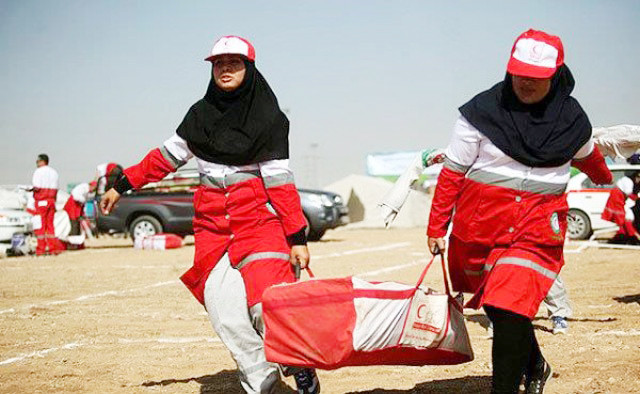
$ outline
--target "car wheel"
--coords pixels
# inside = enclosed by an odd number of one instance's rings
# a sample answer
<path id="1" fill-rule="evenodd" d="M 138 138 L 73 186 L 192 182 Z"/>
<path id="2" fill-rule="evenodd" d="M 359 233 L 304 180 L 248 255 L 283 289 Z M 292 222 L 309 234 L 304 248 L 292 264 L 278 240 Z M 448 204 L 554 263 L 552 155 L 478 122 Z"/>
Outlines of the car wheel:
<path id="1" fill-rule="evenodd" d="M 136 238 L 141 237 L 154 235 L 163 232 L 163 227 L 159 220 L 152 216 L 148 215 L 143 215 L 138 217 L 132 221 L 129 227 L 129 231 L 131 238 L 135 241 Z"/>
<path id="2" fill-rule="evenodd" d="M 325 232 L 325 230 L 317 230 L 313 228 L 312 227 L 309 220 L 308 219 L 305 214 L 304 218 L 305 218 L 306 225 L 305 234 L 306 236 L 308 241 L 317 241 L 321 239 Z"/>
<path id="3" fill-rule="evenodd" d="M 568 230 L 567 232 L 570 239 L 574 239 L 578 240 L 587 239 L 591 234 L 591 225 L 590 220 L 587 214 L 579 210 L 571 209 L 567 218 L 568 222 Z"/>
<path id="4" fill-rule="evenodd" d="M 319 231 L 315 231 L 311 230 L 308 236 L 308 240 L 311 241 L 318 241 L 322 238 L 325 233 L 325 230 Z"/>

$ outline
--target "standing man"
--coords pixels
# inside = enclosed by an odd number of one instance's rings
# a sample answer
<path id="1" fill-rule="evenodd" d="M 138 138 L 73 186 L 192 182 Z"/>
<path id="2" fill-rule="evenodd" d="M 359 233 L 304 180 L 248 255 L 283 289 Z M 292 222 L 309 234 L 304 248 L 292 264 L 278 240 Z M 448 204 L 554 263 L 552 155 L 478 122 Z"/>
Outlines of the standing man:
<path id="1" fill-rule="evenodd" d="M 60 242 L 55 238 L 54 225 L 55 205 L 58 189 L 58 181 L 59 177 L 57 171 L 49 166 L 49 157 L 45 154 L 39 154 L 36 161 L 37 168 L 34 172 L 32 179 L 33 195 L 35 202 L 34 230 L 37 240 L 36 255 L 57 254 L 61 252 L 62 248 Z"/>

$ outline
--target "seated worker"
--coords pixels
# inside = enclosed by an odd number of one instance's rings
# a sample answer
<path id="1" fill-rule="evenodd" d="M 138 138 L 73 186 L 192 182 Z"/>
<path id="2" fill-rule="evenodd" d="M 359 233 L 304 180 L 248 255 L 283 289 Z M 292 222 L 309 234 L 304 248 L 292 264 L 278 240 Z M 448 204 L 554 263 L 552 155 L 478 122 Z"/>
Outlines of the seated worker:
<path id="1" fill-rule="evenodd" d="M 623 243 L 640 244 L 640 230 L 634 224 L 634 219 L 632 213 L 628 215 L 625 209 L 627 199 L 637 200 L 638 189 L 640 186 L 640 171 L 633 171 L 628 173 L 616 182 L 615 188 L 611 191 L 604 210 L 601 216 L 602 219 L 615 223 L 619 228 L 618 232 L 611 241 L 613 243 Z"/>

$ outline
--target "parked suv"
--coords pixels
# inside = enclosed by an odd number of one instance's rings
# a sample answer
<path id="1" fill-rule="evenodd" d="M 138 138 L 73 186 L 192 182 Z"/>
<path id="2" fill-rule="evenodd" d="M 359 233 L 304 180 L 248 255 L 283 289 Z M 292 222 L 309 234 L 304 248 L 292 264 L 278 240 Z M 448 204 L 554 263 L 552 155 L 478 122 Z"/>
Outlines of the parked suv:
<path id="1" fill-rule="evenodd" d="M 572 177 L 569 182 L 567 188 L 567 200 L 569 205 L 568 236 L 572 239 L 586 239 L 596 230 L 613 227 L 615 224 L 601 219 L 601 215 L 604 210 L 607 201 L 611 191 L 615 187 L 615 183 L 629 171 L 640 171 L 640 165 L 626 164 L 613 164 L 608 166 L 613 175 L 613 183 L 606 185 L 596 185 L 583 173 L 579 173 Z M 626 209 L 630 211 L 634 201 L 628 200 L 626 204 Z"/>
<path id="2" fill-rule="evenodd" d="M 193 194 L 200 184 L 199 174 L 197 170 L 181 170 L 168 176 L 160 182 L 152 183 L 137 191 L 130 191 L 124 194 L 110 214 L 105 216 L 96 211 L 96 226 L 99 232 L 116 233 L 127 233 L 134 239 L 140 236 L 157 234 L 163 232 L 177 234 L 183 236 L 193 233 L 192 220 L 194 215 Z M 310 241 L 320 240 L 326 231 L 348 223 L 347 208 L 338 194 L 318 190 L 298 189 L 304 214 L 308 223 L 307 230 L 307 236 Z"/>

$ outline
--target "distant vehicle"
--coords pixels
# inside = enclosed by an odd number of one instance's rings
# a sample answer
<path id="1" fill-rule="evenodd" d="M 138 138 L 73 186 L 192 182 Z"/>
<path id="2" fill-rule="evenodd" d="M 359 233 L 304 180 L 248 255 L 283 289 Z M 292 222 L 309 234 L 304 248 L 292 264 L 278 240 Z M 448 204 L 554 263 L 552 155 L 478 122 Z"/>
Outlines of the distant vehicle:
<path id="1" fill-rule="evenodd" d="M 200 184 L 199 174 L 197 170 L 181 170 L 168 176 L 160 182 L 152 183 L 137 191 L 130 191 L 123 195 L 109 216 L 103 215 L 96 210 L 96 227 L 99 232 L 112 233 L 128 233 L 132 239 L 142 236 L 151 235 L 164 232 L 177 234 L 182 236 L 193 234 L 192 221 L 194 215 L 193 194 Z M 303 212 L 308 223 L 307 234 L 309 241 L 320 240 L 327 230 L 346 224 L 348 220 L 348 211 L 341 198 L 338 194 L 317 190 L 299 189 Z"/>
<path id="2" fill-rule="evenodd" d="M 10 243 L 14 234 L 27 234 L 32 232 L 32 215 L 24 211 L 12 209 L 4 209 L 0 208 L 0 242 L 5 243 Z"/>
<path id="3" fill-rule="evenodd" d="M 567 188 L 567 199 L 569 206 L 568 231 L 567 231 L 569 238 L 578 240 L 589 238 L 594 231 L 615 226 L 615 224 L 601 219 L 601 215 L 604 209 L 610 193 L 613 189 L 617 181 L 624 176 L 626 171 L 640 171 L 640 165 L 624 164 L 614 164 L 609 166 L 614 178 L 613 184 L 605 185 L 596 185 L 583 173 L 577 174 L 570 179 Z M 635 202 L 628 200 L 626 207 L 629 211 Z"/>

